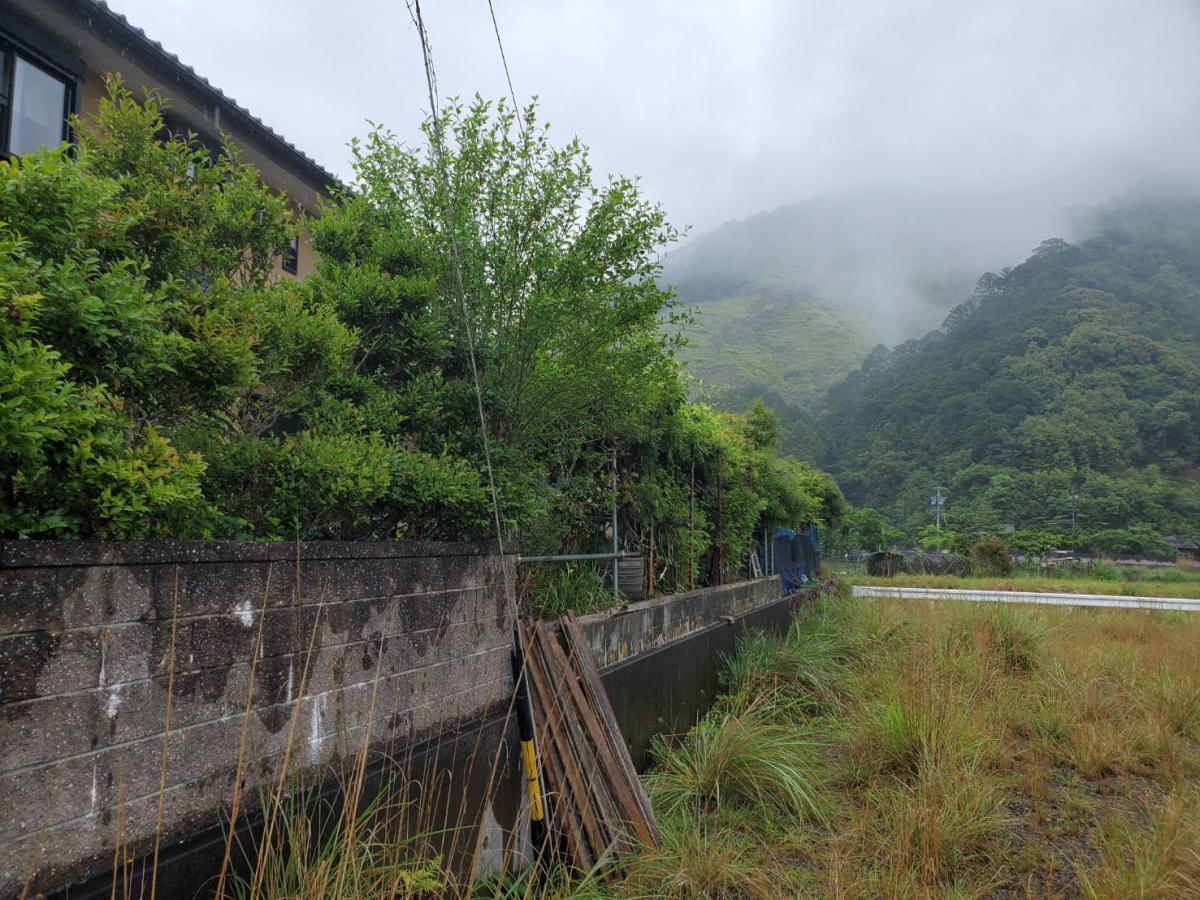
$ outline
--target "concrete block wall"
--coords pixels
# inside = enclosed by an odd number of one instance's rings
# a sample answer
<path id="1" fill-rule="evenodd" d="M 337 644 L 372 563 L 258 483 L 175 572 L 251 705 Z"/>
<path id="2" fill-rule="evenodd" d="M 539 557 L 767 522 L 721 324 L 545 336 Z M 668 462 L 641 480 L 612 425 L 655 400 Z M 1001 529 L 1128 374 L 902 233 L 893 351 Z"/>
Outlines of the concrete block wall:
<path id="1" fill-rule="evenodd" d="M 169 682 L 174 671 L 166 761 L 163 846 L 216 823 L 238 789 L 251 807 L 260 785 L 278 771 L 290 739 L 294 764 L 314 774 L 353 754 L 364 740 L 381 753 L 433 737 L 460 723 L 480 720 L 506 703 L 511 687 L 509 622 L 503 586 L 504 566 L 512 562 L 477 544 L 336 543 L 271 544 L 176 542 L 110 543 L 0 542 L 0 803 L 0 896 L 16 896 L 32 872 L 30 896 L 54 891 L 111 869 L 118 828 L 129 857 L 151 850 L 157 822 Z M 244 721 L 248 757 L 254 760 L 235 785 Z"/>
<path id="2" fill-rule="evenodd" d="M 735 618 L 780 599 L 781 583 L 778 575 L 658 597 L 580 618 L 580 623 L 599 668 L 604 669 L 633 656 L 644 653 L 730 617 Z"/>
<path id="3" fill-rule="evenodd" d="M 636 769 L 642 771 L 652 762 L 649 751 L 657 736 L 684 734 L 704 715 L 721 691 L 720 660 L 735 653 L 739 641 L 752 630 L 785 631 L 793 618 L 792 601 L 781 597 L 780 577 L 773 576 L 643 601 L 619 610 L 595 614 L 580 619 L 584 635 L 601 669 L 602 680 Z"/>

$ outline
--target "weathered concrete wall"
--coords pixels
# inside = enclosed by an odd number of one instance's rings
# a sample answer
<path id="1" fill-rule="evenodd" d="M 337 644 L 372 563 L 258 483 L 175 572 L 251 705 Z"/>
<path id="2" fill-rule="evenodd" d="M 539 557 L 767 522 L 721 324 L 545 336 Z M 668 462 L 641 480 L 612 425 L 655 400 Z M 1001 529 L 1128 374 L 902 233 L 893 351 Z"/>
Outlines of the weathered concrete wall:
<path id="1" fill-rule="evenodd" d="M 170 676 L 173 670 L 162 846 L 213 827 L 238 789 L 251 807 L 259 785 L 278 771 L 291 738 L 291 757 L 300 768 L 316 774 L 367 743 L 382 755 L 469 724 L 489 721 L 511 693 L 510 644 L 502 579 L 504 562 L 479 544 L 436 544 L 54 543 L 0 542 L 0 797 L 8 814 L 0 820 L 0 896 L 16 895 L 31 871 L 33 892 L 57 890 L 111 868 L 118 825 L 128 855 L 137 857 L 151 848 L 156 827 Z M 481 818 L 510 827 L 516 808 L 499 811 L 480 798 Z M 256 760 L 235 784 L 244 721 L 248 756 Z"/>
<path id="2" fill-rule="evenodd" d="M 580 622 L 598 665 L 602 669 L 625 659 L 678 639 L 728 617 L 735 617 L 779 599 L 781 595 L 781 580 L 777 575 L 716 587 L 710 587 L 633 603 L 621 609 L 603 612 L 581 618 Z"/>
<path id="3" fill-rule="evenodd" d="M 585 635 L 602 671 L 602 679 L 636 768 L 641 772 L 649 762 L 647 753 L 657 735 L 683 734 L 707 712 L 720 690 L 720 659 L 735 652 L 738 639 L 750 629 L 785 630 L 792 618 L 792 602 L 780 598 L 781 587 L 778 575 L 644 601 L 612 614 L 602 613 L 580 619 Z"/>

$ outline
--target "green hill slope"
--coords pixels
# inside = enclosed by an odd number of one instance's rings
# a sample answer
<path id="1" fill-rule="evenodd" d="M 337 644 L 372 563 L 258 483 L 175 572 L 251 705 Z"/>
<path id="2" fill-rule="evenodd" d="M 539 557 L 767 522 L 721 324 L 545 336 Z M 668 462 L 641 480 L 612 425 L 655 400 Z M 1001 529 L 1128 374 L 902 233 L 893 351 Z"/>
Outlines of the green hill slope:
<path id="1" fill-rule="evenodd" d="M 982 277 L 973 298 L 951 311 L 946 328 L 888 351 L 878 347 L 858 371 L 831 390 L 818 422 L 825 461 L 853 502 L 885 509 L 897 520 L 912 525 L 928 521 L 928 495 L 938 483 L 950 494 L 950 522 L 962 528 L 993 528 L 1003 524 L 1067 531 L 1073 510 L 1079 531 L 1104 532 L 1141 522 L 1147 531 L 1200 534 L 1200 486 L 1196 483 L 1200 448 L 1200 200 L 1123 202 L 1096 213 L 1094 237 L 1077 245 L 1049 239 L 1024 264 Z"/>
<path id="2" fill-rule="evenodd" d="M 834 382 L 855 368 L 878 339 L 867 323 L 853 313 L 810 298 L 791 296 L 770 288 L 760 288 L 747 293 L 698 305 L 696 322 L 688 331 L 689 344 L 683 354 L 707 390 L 718 397 L 739 389 L 777 392 L 789 402 L 800 405 L 811 404 Z"/>

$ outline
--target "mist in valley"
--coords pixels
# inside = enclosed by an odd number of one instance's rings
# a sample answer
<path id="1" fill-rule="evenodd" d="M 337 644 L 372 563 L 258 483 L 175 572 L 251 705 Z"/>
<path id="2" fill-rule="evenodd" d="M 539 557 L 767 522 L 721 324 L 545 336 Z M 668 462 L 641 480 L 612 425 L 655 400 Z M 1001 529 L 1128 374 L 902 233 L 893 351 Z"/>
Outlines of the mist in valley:
<path id="1" fill-rule="evenodd" d="M 1023 0 L 997 5 L 928 0 L 830 3 L 789 0 L 591 3 L 526 0 L 495 4 L 518 103 L 537 101 L 558 142 L 576 135 L 589 145 L 596 172 L 638 176 L 646 195 L 662 202 L 674 223 L 692 230 L 667 260 L 666 281 L 678 283 L 683 301 L 699 305 L 753 292 L 804 299 L 859 320 L 865 340 L 891 344 L 933 328 L 984 271 L 1017 264 L 1046 237 L 1080 238 L 1077 211 L 1134 190 L 1195 191 L 1200 180 L 1200 10 L 1193 0 Z M 214 0 L 202 8 L 150 0 L 114 0 L 114 5 L 217 84 L 238 84 L 238 99 L 320 162 L 348 177 L 347 140 L 380 121 L 414 144 L 427 99 L 414 50 L 413 27 L 404 5 L 355 0 L 335 6 L 306 0 L 275 13 L 267 2 L 243 14 L 239 0 Z M 507 97 L 509 90 L 489 15 L 471 0 L 445 0 L 426 9 L 442 97 Z M 333 66 L 295 66 L 296 59 L 336 60 Z M 266 73 L 288 71 L 288 91 Z"/>

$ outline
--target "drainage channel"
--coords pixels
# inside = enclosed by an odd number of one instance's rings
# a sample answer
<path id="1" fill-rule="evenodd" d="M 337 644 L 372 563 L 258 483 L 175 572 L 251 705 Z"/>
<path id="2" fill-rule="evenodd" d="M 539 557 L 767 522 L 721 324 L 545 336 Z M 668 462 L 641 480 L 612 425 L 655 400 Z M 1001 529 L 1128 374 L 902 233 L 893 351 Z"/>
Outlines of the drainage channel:
<path id="1" fill-rule="evenodd" d="M 976 602 L 992 602 L 1081 607 L 1110 607 L 1115 608 L 1171 610 L 1200 613 L 1200 599 L 1119 596 L 1111 595 L 972 590 L 855 585 L 852 589 L 852 596 L 901 599 L 958 600 Z"/>

